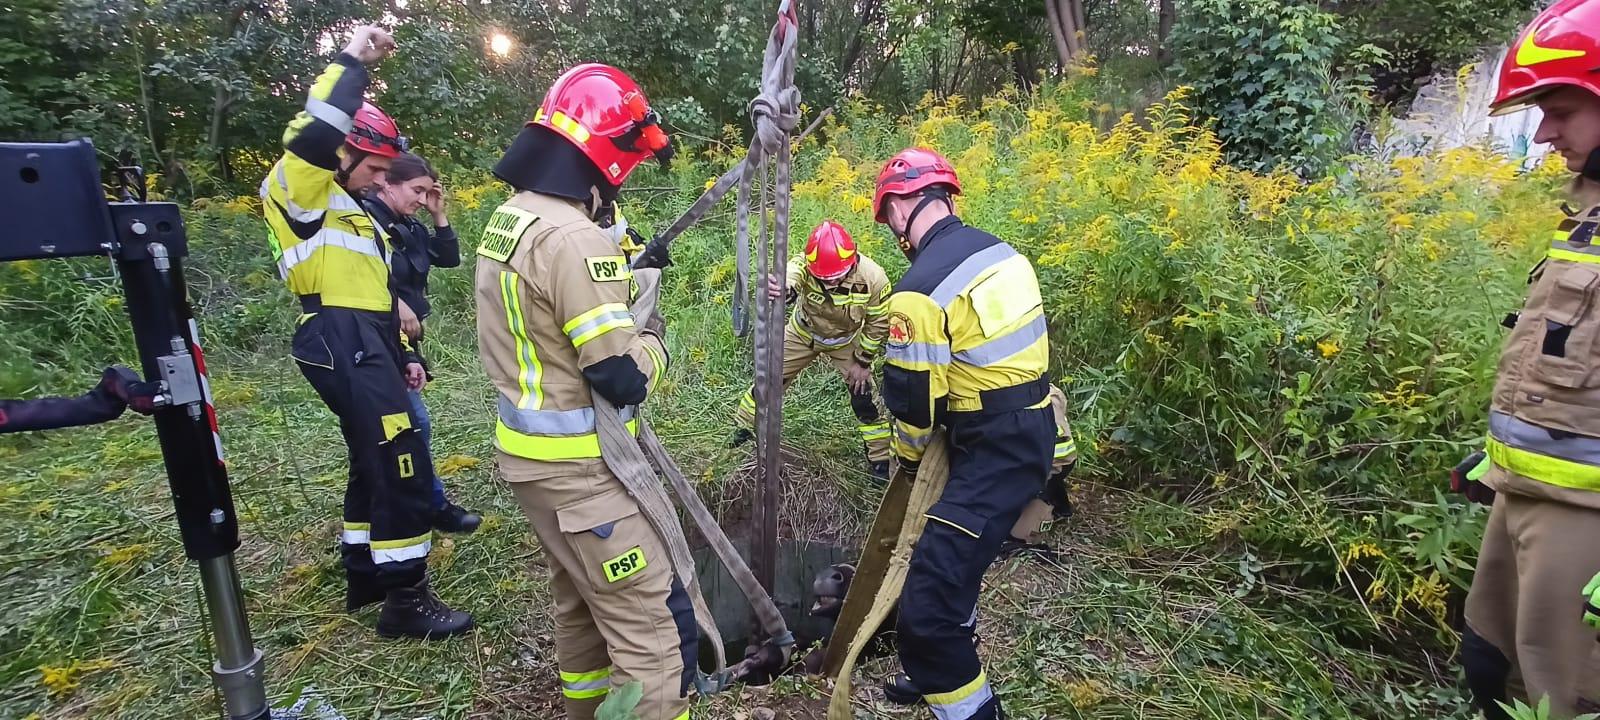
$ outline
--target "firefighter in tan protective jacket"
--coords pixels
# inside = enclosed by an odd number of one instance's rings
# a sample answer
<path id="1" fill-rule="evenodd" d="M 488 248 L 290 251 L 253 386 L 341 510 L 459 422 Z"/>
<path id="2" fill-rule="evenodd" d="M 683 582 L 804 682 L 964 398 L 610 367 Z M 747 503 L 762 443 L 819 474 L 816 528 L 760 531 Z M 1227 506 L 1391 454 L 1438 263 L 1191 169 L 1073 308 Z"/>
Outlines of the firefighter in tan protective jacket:
<path id="1" fill-rule="evenodd" d="M 807 238 L 804 259 L 792 258 L 787 266 L 787 302 L 795 308 L 785 328 L 782 385 L 785 392 L 802 370 L 824 356 L 844 378 L 870 470 L 878 478 L 887 478 L 890 427 L 877 402 L 871 383 L 871 368 L 888 333 L 887 300 L 892 285 L 884 271 L 875 261 L 861 253 L 846 230 L 831 219 L 818 225 Z M 744 395 L 735 414 L 737 426 L 729 445 L 737 446 L 752 439 L 756 408 L 753 388 Z M 769 292 L 777 295 L 776 279 L 769 279 Z"/>
<path id="2" fill-rule="evenodd" d="M 1501 706 L 1520 699 L 1533 706 L 1549 700 L 1549 717 L 1560 720 L 1600 709 L 1600 531 L 1600 348 L 1595 344 L 1600 318 L 1600 247 L 1595 241 L 1600 219 L 1600 115 L 1600 0 L 1561 0 L 1536 18 L 1504 60 L 1491 113 L 1502 114 L 1536 104 L 1544 113 L 1533 141 L 1550 144 L 1577 176 L 1566 216 L 1549 239 L 1547 254 L 1530 274 L 1528 295 L 1520 312 L 1506 319 L 1511 332 L 1501 352 L 1490 410 L 1486 447 L 1452 472 L 1452 488 L 1491 506 L 1465 610 L 1465 624 L 1460 655 L 1473 697 L 1488 720 L 1510 717 Z"/>
<path id="3" fill-rule="evenodd" d="M 636 317 L 630 303 L 652 291 L 660 270 L 631 271 L 613 235 L 600 228 L 595 218 L 609 215 L 621 185 L 631 171 L 649 157 L 668 160 L 671 146 L 638 86 L 627 75 L 609 66 L 590 64 L 571 68 L 554 83 L 535 117 L 507 150 L 494 173 L 518 191 L 489 219 L 478 254 L 476 289 L 481 359 L 498 392 L 497 463 L 539 539 L 548 560 L 560 680 L 568 718 L 588 720 L 611 688 L 637 680 L 644 694 L 634 711 L 641 720 L 687 720 L 689 691 L 696 669 L 697 631 L 688 594 L 673 573 L 666 546 L 602 456 L 591 392 L 618 406 L 629 430 L 635 430 L 634 414 L 664 372 L 668 361 L 660 316 Z"/>

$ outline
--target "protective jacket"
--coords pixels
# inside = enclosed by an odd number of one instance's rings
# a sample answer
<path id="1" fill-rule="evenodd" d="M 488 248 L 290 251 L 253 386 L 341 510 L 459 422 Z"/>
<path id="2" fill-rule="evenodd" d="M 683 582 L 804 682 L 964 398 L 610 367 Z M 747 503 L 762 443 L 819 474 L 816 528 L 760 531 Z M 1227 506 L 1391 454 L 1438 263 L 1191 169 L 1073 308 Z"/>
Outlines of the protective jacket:
<path id="1" fill-rule="evenodd" d="M 1584 210 L 1572 212 L 1559 224 L 1545 257 L 1531 274 L 1529 294 L 1501 354 L 1491 408 L 1487 450 L 1493 466 L 1482 481 L 1498 492 L 1512 493 L 1600 510 L 1600 346 L 1595 342 L 1600 331 L 1600 248 L 1593 243 L 1600 220 L 1600 198 L 1588 197 Z"/>
<path id="2" fill-rule="evenodd" d="M 319 296 L 321 306 L 384 312 L 392 311 L 387 250 L 380 232 L 359 202 L 338 183 L 339 151 L 353 126 L 352 114 L 360 107 L 368 81 L 367 70 L 355 59 L 341 52 L 313 84 L 305 108 L 287 127 L 284 137 L 286 151 L 262 182 L 260 191 L 271 240 L 277 243 L 278 266 L 290 290 L 300 296 Z"/>
<path id="3" fill-rule="evenodd" d="M 632 275 L 616 243 L 594 224 L 579 201 L 531 192 L 518 192 L 490 218 L 478 256 L 476 283 L 481 360 L 498 393 L 497 447 L 509 455 L 550 463 L 550 473 L 598 472 L 602 464 L 590 388 L 622 408 L 631 430 L 633 407 L 641 403 L 668 366 L 663 338 L 649 329 L 637 327 L 629 310 Z"/>
<path id="4" fill-rule="evenodd" d="M 896 420 L 892 445 L 903 469 L 920 462 L 938 426 L 948 429 L 949 478 L 938 500 L 925 513 L 928 523 L 913 552 L 902 593 L 897 632 L 901 665 L 941 720 L 1000 720 L 1004 715 L 973 646 L 973 620 L 983 576 L 1028 505 L 1043 488 L 1059 443 L 1057 426 L 1048 407 L 1047 342 L 1041 296 L 1031 263 L 1007 244 L 950 216 L 934 224 L 922 238 L 911 267 L 889 298 L 889 333 L 885 348 L 884 401 Z"/>
<path id="5" fill-rule="evenodd" d="M 892 443 L 898 457 L 911 463 L 920 459 L 934 425 L 942 422 L 947 413 L 1046 407 L 1048 342 L 1039 285 L 1030 262 L 1010 246 L 991 235 L 969 227 L 953 216 L 935 223 L 920 244 L 915 260 L 890 297 L 884 388 L 885 405 L 897 421 Z"/>
<path id="6" fill-rule="evenodd" d="M 836 349 L 856 344 L 854 356 L 862 365 L 870 365 L 880 351 L 888 332 L 887 303 L 891 285 L 885 271 L 871 258 L 860 255 L 857 263 L 836 287 L 829 288 L 807 271 L 803 259 L 793 257 L 787 265 L 787 284 L 790 301 L 796 303 L 791 319 L 791 325 L 799 336 L 824 350 Z"/>
<path id="7" fill-rule="evenodd" d="M 378 197 L 363 198 L 362 203 L 389 241 L 392 287 L 394 294 L 414 311 L 419 319 L 425 319 L 432 313 L 427 294 L 429 273 L 433 267 L 451 268 L 459 266 L 461 262 L 458 236 L 451 226 L 429 228 L 414 216 L 400 216 L 392 210 Z"/>

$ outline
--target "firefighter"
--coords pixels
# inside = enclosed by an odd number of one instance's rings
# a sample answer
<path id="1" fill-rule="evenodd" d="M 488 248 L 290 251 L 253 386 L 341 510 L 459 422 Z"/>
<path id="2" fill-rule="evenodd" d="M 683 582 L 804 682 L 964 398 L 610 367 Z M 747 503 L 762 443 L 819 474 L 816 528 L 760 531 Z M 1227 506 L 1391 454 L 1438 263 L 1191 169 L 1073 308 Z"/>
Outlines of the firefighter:
<path id="1" fill-rule="evenodd" d="M 812 230 L 804 247 L 804 260 L 795 257 L 788 262 L 786 304 L 796 306 L 784 331 L 782 387 L 785 392 L 800 372 L 824 355 L 845 380 L 870 470 L 875 477 L 887 478 L 889 454 L 889 424 L 880 412 L 871 387 L 871 369 L 887 333 L 887 301 L 890 285 L 887 275 L 875 261 L 860 252 L 849 233 L 839 224 L 829 219 Z M 736 447 L 753 438 L 755 403 L 753 388 L 743 396 L 736 412 L 737 427 L 729 444 Z M 768 278 L 768 293 L 775 299 L 780 296 L 776 278 Z"/>
<path id="2" fill-rule="evenodd" d="M 382 600 L 377 630 L 384 637 L 441 638 L 470 629 L 472 616 L 445 606 L 430 590 L 426 563 L 431 544 L 433 465 L 427 446 L 410 421 L 407 384 L 422 377 L 423 367 L 402 343 L 390 281 L 386 240 L 353 195 L 377 184 L 393 159 L 406 148 L 393 120 L 362 98 L 369 82 L 366 66 L 380 61 L 395 45 L 387 32 L 371 26 L 356 29 L 349 44 L 313 84 L 304 109 L 288 126 L 284 136 L 286 151 L 261 183 L 264 216 L 280 251 L 279 268 L 303 308 L 290 350 L 297 366 L 338 420 L 349 453 L 350 473 L 344 500 L 341 552 L 347 577 L 346 605 L 350 611 Z"/>
<path id="3" fill-rule="evenodd" d="M 668 162 L 672 146 L 636 82 L 611 66 L 585 63 L 561 74 L 493 171 L 516 192 L 490 217 L 477 255 L 476 296 L 481 360 L 497 391 L 496 460 L 545 551 L 554 605 L 557 662 L 567 717 L 588 720 L 611 688 L 638 680 L 644 692 L 635 712 L 641 720 L 688 719 L 688 692 L 697 669 L 698 635 L 688 593 L 675 577 L 666 546 L 602 456 L 592 392 L 620 407 L 628 429 L 635 430 L 634 414 L 668 367 L 663 322 L 652 312 L 637 319 L 630 307 L 634 283 L 645 289 L 659 279 L 659 269 L 631 271 L 617 243 L 623 232 L 600 228 L 601 215 L 612 229 L 615 198 L 631 171 L 651 157 Z"/>
<path id="4" fill-rule="evenodd" d="M 928 523 L 913 550 L 896 628 L 903 673 L 886 683 L 887 693 L 920 694 L 940 720 L 992 720 L 1003 717 L 998 699 L 983 670 L 973 642 L 973 626 L 983 573 L 996 557 L 1027 504 L 1041 493 L 1050 470 L 1057 432 L 1048 396 L 1046 323 L 1037 278 L 1029 260 L 997 237 L 966 225 L 954 214 L 953 197 L 962 189 L 950 162 L 932 150 L 911 147 L 890 159 L 879 173 L 873 204 L 874 217 L 891 230 L 912 263 L 889 297 L 882 397 L 894 420 L 892 447 L 901 472 L 914 473 L 936 427 L 945 428 L 949 451 L 949 481 L 942 495 L 927 513 Z"/>
<path id="5" fill-rule="evenodd" d="M 423 388 L 433 380 L 432 369 L 422 356 L 420 346 L 432 307 L 428 297 L 428 280 L 432 267 L 453 268 L 461 264 L 458 237 L 449 223 L 443 189 L 437 173 L 425 159 L 408 151 L 394 159 L 378 189 L 363 196 L 360 203 L 390 242 L 391 289 L 395 295 L 400 327 L 425 371 L 421 378 L 408 378 L 408 394 L 413 422 L 425 445 L 431 449 L 431 414 L 422 395 Z M 450 501 L 440 478 L 436 475 L 432 489 L 433 527 L 442 532 L 472 534 L 481 523 L 482 516 Z M 433 226 L 425 225 L 415 214 L 425 207 L 428 211 Z"/>
<path id="6" fill-rule="evenodd" d="M 1552 719 L 1600 710 L 1600 650 L 1595 631 L 1600 628 L 1600 482 L 1600 394 L 1596 393 L 1595 371 L 1600 359 L 1593 341 L 1600 314 L 1594 297 L 1600 288 L 1600 247 L 1593 243 L 1600 220 L 1600 75 L 1600 0 L 1562 0 L 1536 17 L 1505 57 L 1491 111 L 1496 116 L 1537 104 L 1544 114 L 1533 141 L 1552 145 L 1575 176 L 1571 202 L 1545 256 L 1531 274 L 1529 292 L 1520 312 L 1506 319 L 1511 331 L 1502 351 L 1492 399 L 1485 453 L 1468 459 L 1452 477 L 1453 488 L 1492 506 L 1466 606 L 1461 655 L 1468 684 L 1480 709 L 1490 720 L 1509 717 L 1498 703 L 1517 697 L 1535 705 L 1548 697 Z M 1520 677 L 1521 689 L 1507 687 L 1511 677 Z"/>

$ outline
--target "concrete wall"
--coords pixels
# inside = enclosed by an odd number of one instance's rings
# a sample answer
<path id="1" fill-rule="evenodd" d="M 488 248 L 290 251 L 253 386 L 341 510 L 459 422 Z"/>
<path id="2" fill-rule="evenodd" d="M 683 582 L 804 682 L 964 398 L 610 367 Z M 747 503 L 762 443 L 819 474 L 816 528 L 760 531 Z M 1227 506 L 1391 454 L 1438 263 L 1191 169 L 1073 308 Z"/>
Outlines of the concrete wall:
<path id="1" fill-rule="evenodd" d="M 1549 150 L 1547 145 L 1534 145 L 1531 140 L 1543 115 L 1536 107 L 1507 116 L 1489 117 L 1488 109 L 1496 91 L 1497 73 L 1506 51 L 1502 50 L 1495 54 L 1484 56 L 1465 73 L 1437 77 L 1421 89 L 1407 116 L 1396 120 L 1392 128 L 1379 139 L 1380 151 L 1387 156 L 1415 155 L 1459 146 L 1486 144 L 1512 157 L 1524 159 L 1524 167 L 1531 167 Z"/>

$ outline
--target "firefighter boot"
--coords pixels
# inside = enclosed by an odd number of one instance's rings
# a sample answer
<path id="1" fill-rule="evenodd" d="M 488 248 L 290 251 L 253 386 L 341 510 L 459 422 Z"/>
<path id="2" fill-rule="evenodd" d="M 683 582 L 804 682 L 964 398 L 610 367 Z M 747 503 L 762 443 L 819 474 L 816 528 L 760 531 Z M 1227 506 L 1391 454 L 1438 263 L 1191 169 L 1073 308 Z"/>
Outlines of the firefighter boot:
<path id="1" fill-rule="evenodd" d="M 883 482 L 887 482 L 889 475 L 889 464 L 887 460 L 882 461 L 868 462 L 869 473 L 876 479 Z"/>
<path id="2" fill-rule="evenodd" d="M 885 699 L 892 703 L 900 705 L 915 705 L 923 702 L 922 693 L 905 672 L 899 672 L 883 683 L 883 690 L 885 694 Z"/>
<path id="3" fill-rule="evenodd" d="M 445 506 L 435 512 L 432 524 L 435 529 L 445 533 L 460 534 L 472 534 L 478 529 L 482 521 L 482 516 L 478 513 L 469 511 L 454 503 L 447 502 Z"/>
<path id="4" fill-rule="evenodd" d="M 380 636 L 391 638 L 409 637 L 426 640 L 443 638 L 462 633 L 474 627 L 471 614 L 449 608 L 433 594 L 427 580 L 425 579 L 414 585 L 389 590 L 377 623 L 377 631 Z"/>
<path id="5" fill-rule="evenodd" d="M 728 448 L 736 448 L 754 439 L 754 432 L 745 428 L 738 428 L 733 431 L 727 443 Z"/>

